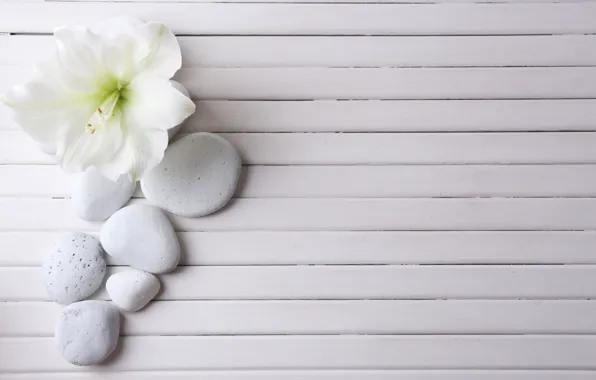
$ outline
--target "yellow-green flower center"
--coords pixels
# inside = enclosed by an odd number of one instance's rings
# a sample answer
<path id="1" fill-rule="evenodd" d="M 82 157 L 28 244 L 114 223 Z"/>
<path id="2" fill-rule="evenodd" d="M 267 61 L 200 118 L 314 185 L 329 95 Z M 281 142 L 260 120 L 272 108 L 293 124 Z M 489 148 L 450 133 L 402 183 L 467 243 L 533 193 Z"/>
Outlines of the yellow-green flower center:
<path id="1" fill-rule="evenodd" d="M 86 129 L 88 133 L 93 134 L 99 128 L 106 126 L 112 117 L 119 113 L 125 100 L 126 85 L 124 85 L 116 78 L 112 76 L 108 76 L 99 81 L 98 86 L 100 89 L 94 97 L 98 105 L 95 111 L 87 122 Z"/>

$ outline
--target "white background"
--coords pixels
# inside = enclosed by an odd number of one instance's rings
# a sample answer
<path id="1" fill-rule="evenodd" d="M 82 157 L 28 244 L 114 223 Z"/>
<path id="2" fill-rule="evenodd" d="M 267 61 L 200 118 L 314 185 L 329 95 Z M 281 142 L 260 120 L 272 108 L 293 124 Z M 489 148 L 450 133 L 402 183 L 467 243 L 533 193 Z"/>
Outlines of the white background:
<path id="1" fill-rule="evenodd" d="M 185 251 L 182 267 L 163 278 L 164 291 L 145 311 L 125 315 L 120 350 L 105 366 L 81 369 L 65 362 L 53 345 L 53 325 L 62 307 L 46 301 L 39 265 L 47 246 L 60 232 L 75 230 L 97 232 L 101 226 L 77 220 L 69 206 L 67 178 L 0 109 L 0 302 L 0 379 L 219 380 L 595 380 L 596 374 L 596 283 L 596 69 L 596 2 L 529 0 L 479 4 L 471 1 L 389 1 L 316 4 L 312 1 L 274 3 L 162 2 L 115 2 L 0 1 L 0 92 L 27 79 L 33 62 L 51 54 L 53 27 L 64 24 L 91 24 L 119 14 L 166 22 L 180 37 L 185 65 L 176 77 L 189 88 L 198 110 L 182 132 L 211 131 L 220 133 L 240 149 L 246 166 L 242 188 L 225 211 L 196 220 L 172 217 Z M 134 202 L 144 202 L 139 191 Z"/>

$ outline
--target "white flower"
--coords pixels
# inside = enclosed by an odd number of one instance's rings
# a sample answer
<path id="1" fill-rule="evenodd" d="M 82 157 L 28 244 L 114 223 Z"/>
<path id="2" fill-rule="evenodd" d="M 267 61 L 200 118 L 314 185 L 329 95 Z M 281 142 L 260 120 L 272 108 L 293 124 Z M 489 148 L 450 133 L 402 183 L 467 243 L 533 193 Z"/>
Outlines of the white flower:
<path id="1" fill-rule="evenodd" d="M 179 124 L 195 111 L 194 103 L 171 84 L 170 79 L 181 66 L 181 52 L 174 34 L 163 24 L 133 20 L 113 19 L 96 28 L 76 27 L 61 27 L 55 30 L 56 53 L 53 59 L 37 65 L 33 79 L 25 85 L 14 87 L 2 97 L 4 102 L 14 110 L 16 120 L 25 132 L 44 147 L 56 147 L 56 153 L 63 169 L 68 172 L 81 172 L 93 165 L 107 177 L 116 180 L 122 173 L 137 179 L 161 161 L 168 142 L 167 130 Z"/>

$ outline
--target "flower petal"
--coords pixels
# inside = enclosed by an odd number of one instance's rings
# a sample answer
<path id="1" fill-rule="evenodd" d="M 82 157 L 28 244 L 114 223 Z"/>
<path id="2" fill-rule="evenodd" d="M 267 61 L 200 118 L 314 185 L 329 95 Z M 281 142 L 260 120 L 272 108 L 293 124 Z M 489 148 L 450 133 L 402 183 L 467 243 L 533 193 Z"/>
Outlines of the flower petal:
<path id="1" fill-rule="evenodd" d="M 84 107 L 86 99 L 81 98 L 79 93 L 68 92 L 61 88 L 56 89 L 36 79 L 24 85 L 14 86 L 3 97 L 4 102 L 13 109 L 15 121 L 35 140 L 42 143 L 54 143 L 58 137 L 61 129 L 69 125 L 73 122 L 82 122 L 81 126 L 85 125 L 85 121 L 92 113 L 88 113 L 89 109 Z"/>
<path id="2" fill-rule="evenodd" d="M 124 116 L 126 126 L 141 129 L 153 129 L 166 130 L 174 127 L 181 123 L 195 111 L 195 105 L 193 101 L 171 85 L 169 80 L 143 75 L 135 78 L 125 91 Z"/>
<path id="3" fill-rule="evenodd" d="M 97 79 L 106 75 L 106 69 L 101 60 L 102 42 L 101 38 L 83 26 L 69 27 L 63 26 L 56 29 L 54 33 L 56 40 L 58 68 L 61 70 L 63 78 L 67 81 L 70 88 L 83 92 L 93 92 L 97 90 Z"/>
<path id="4" fill-rule="evenodd" d="M 181 68 L 182 62 L 180 47 L 176 38 L 172 31 L 166 25 L 153 22 L 149 22 L 144 24 L 136 29 L 135 35 L 138 43 L 138 48 L 136 52 L 136 58 L 139 59 L 139 66 L 137 71 L 147 74 L 162 77 L 168 79 L 172 78 L 176 72 Z"/>
<path id="5" fill-rule="evenodd" d="M 121 115 L 116 113 L 106 120 L 105 124 L 100 125 L 91 132 L 84 127 L 84 122 L 79 128 L 70 128 L 59 142 L 58 149 L 58 155 L 61 161 L 62 168 L 69 173 L 81 172 L 92 166 L 103 164 L 110 161 L 121 149 L 123 142 L 123 133 L 121 127 Z"/>
<path id="6" fill-rule="evenodd" d="M 132 128 L 127 130 L 127 134 L 122 148 L 110 161 L 98 166 L 103 175 L 113 180 L 117 179 L 121 174 L 128 173 L 131 180 L 134 181 L 141 179 L 144 173 L 156 166 L 163 158 L 165 150 L 168 144 L 168 135 L 166 131 L 161 130 L 141 131 Z"/>

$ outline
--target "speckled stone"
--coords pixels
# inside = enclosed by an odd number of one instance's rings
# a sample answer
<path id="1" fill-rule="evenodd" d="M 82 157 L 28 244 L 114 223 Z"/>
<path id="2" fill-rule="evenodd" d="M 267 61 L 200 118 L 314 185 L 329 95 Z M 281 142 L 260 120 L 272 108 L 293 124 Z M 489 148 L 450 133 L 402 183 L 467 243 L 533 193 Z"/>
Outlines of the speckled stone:
<path id="1" fill-rule="evenodd" d="M 132 182 L 127 175 L 123 175 L 118 180 L 113 181 L 103 176 L 99 171 L 94 168 L 89 168 L 84 172 L 73 175 L 71 181 L 71 201 L 76 212 L 80 219 L 91 221 L 102 221 L 106 219 L 123 206 L 132 196 L 136 188 L 136 182 Z"/>
<path id="2" fill-rule="evenodd" d="M 146 173 L 141 182 L 141 187 L 147 199 L 158 206 L 175 214 L 187 217 L 198 217 L 208 215 L 222 208 L 232 197 L 238 184 L 242 167 L 241 159 L 235 148 L 226 140 L 214 134 L 208 133 L 196 133 L 187 136 L 171 144 L 166 151 L 163 161 L 153 169 Z"/>
<path id="3" fill-rule="evenodd" d="M 121 209 L 115 213 L 107 220 L 102 229 L 100 235 L 101 244 L 107 253 L 134 268 L 153 273 L 164 273 L 173 270 L 178 264 L 180 257 L 180 246 L 175 232 L 169 220 L 163 212 L 157 207 L 141 204 L 134 204 Z"/>
<path id="4" fill-rule="evenodd" d="M 120 308 L 124 310 L 133 312 L 141 309 L 147 305 L 158 293 L 160 289 L 160 281 L 156 276 L 150 273 L 135 269 L 131 269 L 122 272 L 116 273 L 110 276 L 106 283 L 106 289 L 112 301 Z"/>
<path id="5" fill-rule="evenodd" d="M 68 304 L 85 299 L 95 293 L 102 283 L 106 272 L 106 262 L 98 239 L 88 234 L 77 232 L 71 232 L 63 235 L 56 240 L 42 264 L 45 287 L 51 300 L 63 304 Z"/>
<path id="6" fill-rule="evenodd" d="M 86 366 L 100 364 L 114 351 L 118 343 L 120 328 L 120 316 L 117 308 L 113 306 L 108 302 L 91 300 L 71 304 L 64 309 L 55 326 L 55 341 L 60 352 L 67 361 L 78 366 Z"/>
<path id="7" fill-rule="evenodd" d="M 170 82 L 174 88 L 175 88 L 182 93 L 187 97 L 190 98 L 190 94 L 186 88 L 180 83 L 176 81 L 172 80 Z M 183 124 L 182 122 L 181 124 L 169 129 L 168 132 L 168 136 L 170 140 L 179 132 Z"/>

